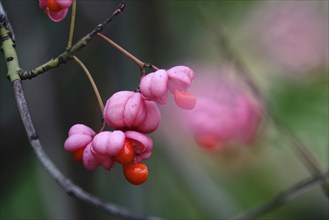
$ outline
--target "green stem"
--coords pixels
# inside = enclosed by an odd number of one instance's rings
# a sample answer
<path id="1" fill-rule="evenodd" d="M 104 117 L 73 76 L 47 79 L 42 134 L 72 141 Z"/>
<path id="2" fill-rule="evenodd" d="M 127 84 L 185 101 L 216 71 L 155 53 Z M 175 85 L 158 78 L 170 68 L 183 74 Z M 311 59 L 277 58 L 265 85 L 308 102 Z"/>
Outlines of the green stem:
<path id="1" fill-rule="evenodd" d="M 72 10 L 71 17 L 70 29 L 69 33 L 69 37 L 68 41 L 67 48 L 71 48 L 72 46 L 73 37 L 74 33 L 75 22 L 76 12 L 76 0 L 73 0 Z"/>
<path id="2" fill-rule="evenodd" d="M 5 28 L 1 26 L 0 34 L 1 44 L 1 48 L 4 54 L 5 59 L 7 63 L 7 67 L 8 71 L 7 76 L 11 82 L 15 81 L 16 80 L 20 80 L 20 76 L 19 75 L 22 70 L 21 69 L 19 65 L 17 55 L 14 46 L 15 45 L 13 41 L 9 35 L 9 31 Z"/>

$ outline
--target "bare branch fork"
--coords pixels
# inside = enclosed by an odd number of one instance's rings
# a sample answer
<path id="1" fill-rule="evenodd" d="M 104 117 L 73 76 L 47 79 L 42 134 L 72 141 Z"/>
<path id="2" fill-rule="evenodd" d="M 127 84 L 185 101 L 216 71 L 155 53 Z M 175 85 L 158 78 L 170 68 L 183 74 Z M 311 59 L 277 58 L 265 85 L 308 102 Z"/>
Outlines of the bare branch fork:
<path id="1" fill-rule="evenodd" d="M 31 78 L 37 76 L 37 75 L 57 66 L 69 59 L 75 52 L 87 45 L 94 35 L 101 31 L 106 24 L 107 24 L 124 9 L 124 4 L 120 4 L 111 17 L 98 26 L 90 33 L 77 42 L 77 43 L 56 58 L 51 60 L 45 64 L 31 71 L 22 71 L 18 63 L 17 55 L 14 46 L 14 36 L 8 19 L 0 1 L 0 32 L 1 48 L 4 54 L 5 59 L 7 63 L 8 73 L 8 78 L 11 80 L 19 112 L 30 143 L 38 159 L 51 176 L 67 194 L 83 201 L 112 215 L 127 219 L 160 219 L 155 217 L 135 214 L 127 209 L 105 201 L 85 191 L 63 175 L 46 154 L 41 144 L 36 130 L 33 124 L 22 87 L 21 78 Z"/>
<path id="2" fill-rule="evenodd" d="M 21 80 L 27 79 L 31 79 L 34 77 L 60 65 L 64 63 L 71 58 L 71 56 L 81 49 L 85 47 L 94 37 L 97 33 L 101 32 L 108 23 L 109 23 L 118 15 L 124 10 L 125 4 L 121 3 L 109 18 L 107 19 L 102 23 L 97 26 L 89 33 L 83 37 L 76 43 L 71 47 L 66 49 L 65 51 L 55 58 L 52 59 L 48 61 L 42 65 L 33 69 L 34 70 L 26 71 L 20 71 L 19 74 Z"/>
<path id="3" fill-rule="evenodd" d="M 279 194 L 268 201 L 251 210 L 244 213 L 240 214 L 231 220 L 243 220 L 254 219 L 272 210 L 281 206 L 287 202 L 295 198 L 315 185 L 319 184 L 320 183 L 325 183 L 327 179 L 329 176 L 329 171 L 319 175 L 314 175 L 311 177 L 307 179 L 301 181 L 289 188 Z"/>

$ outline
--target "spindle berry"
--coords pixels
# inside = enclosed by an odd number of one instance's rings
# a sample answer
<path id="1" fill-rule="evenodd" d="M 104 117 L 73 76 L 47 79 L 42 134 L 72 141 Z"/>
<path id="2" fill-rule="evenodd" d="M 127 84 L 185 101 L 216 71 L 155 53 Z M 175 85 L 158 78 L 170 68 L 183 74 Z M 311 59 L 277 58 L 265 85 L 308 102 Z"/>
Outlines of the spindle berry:
<path id="1" fill-rule="evenodd" d="M 135 155 L 134 154 L 134 147 L 131 141 L 127 139 L 126 138 L 124 146 L 122 148 L 118 153 L 118 154 L 113 157 L 114 161 L 119 162 L 117 163 L 125 164 L 129 163 L 133 160 Z"/>
<path id="2" fill-rule="evenodd" d="M 124 175 L 128 182 L 135 185 L 139 185 L 143 183 L 147 180 L 148 176 L 148 169 L 146 165 L 147 164 L 138 163 L 132 164 L 124 164 L 123 167 Z"/>

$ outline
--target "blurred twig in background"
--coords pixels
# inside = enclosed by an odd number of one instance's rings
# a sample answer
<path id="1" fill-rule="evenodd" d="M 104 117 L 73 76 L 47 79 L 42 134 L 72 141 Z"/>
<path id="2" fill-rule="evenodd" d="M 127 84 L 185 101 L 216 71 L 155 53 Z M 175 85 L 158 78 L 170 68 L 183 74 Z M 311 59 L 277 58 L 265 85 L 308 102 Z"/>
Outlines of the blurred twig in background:
<path id="1" fill-rule="evenodd" d="M 322 175 L 322 171 L 316 159 L 311 152 L 294 133 L 292 130 L 276 117 L 274 110 L 271 105 L 270 101 L 267 101 L 259 88 L 256 84 L 252 77 L 250 70 L 244 62 L 240 55 L 234 50 L 229 40 L 226 36 L 221 23 L 217 20 L 215 25 L 213 22 L 207 15 L 204 9 L 200 9 L 200 13 L 202 20 L 208 29 L 210 34 L 211 32 L 218 46 L 219 51 L 229 63 L 232 63 L 234 68 L 236 68 L 238 74 L 250 88 L 259 101 L 265 104 L 263 111 L 263 115 L 267 117 L 275 126 L 278 131 L 288 138 L 292 148 L 299 159 L 304 165 L 314 178 L 298 184 L 282 193 L 269 202 L 262 205 L 257 209 L 251 211 L 250 216 L 247 212 L 246 216 L 242 215 L 236 219 L 251 219 L 261 215 L 281 205 L 285 202 L 290 200 L 295 195 L 304 191 L 303 189 L 314 185 L 316 183 L 320 183 L 325 194 L 329 199 L 329 181 L 328 172 Z"/>
<path id="2" fill-rule="evenodd" d="M 311 177 L 303 180 L 299 182 L 293 186 L 278 194 L 278 195 L 266 202 L 264 202 L 257 207 L 239 215 L 233 218 L 233 220 L 243 220 L 254 219 L 271 211 L 283 205 L 293 199 L 301 195 L 317 184 L 321 183 L 325 183 L 329 176 L 329 171 L 319 175 L 314 175 Z"/>

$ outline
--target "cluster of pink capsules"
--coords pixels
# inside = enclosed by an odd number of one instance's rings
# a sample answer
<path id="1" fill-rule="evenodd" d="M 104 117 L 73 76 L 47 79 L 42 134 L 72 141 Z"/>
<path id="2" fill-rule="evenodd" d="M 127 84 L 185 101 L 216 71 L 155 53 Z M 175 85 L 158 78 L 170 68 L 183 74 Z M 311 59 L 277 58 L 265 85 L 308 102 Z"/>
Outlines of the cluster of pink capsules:
<path id="1" fill-rule="evenodd" d="M 143 76 L 137 91 L 121 91 L 114 94 L 108 99 L 104 109 L 104 117 L 106 124 L 116 130 L 112 131 L 102 131 L 96 134 L 91 128 L 81 124 L 77 124 L 71 127 L 68 133 L 68 137 L 64 144 L 65 149 L 73 154 L 75 160 L 81 161 L 85 168 L 91 170 L 101 166 L 110 171 L 116 163 L 122 164 L 125 177 L 130 183 L 138 185 L 146 181 L 148 175 L 147 166 L 141 162 L 148 159 L 152 155 L 153 142 L 151 138 L 147 135 L 157 129 L 160 123 L 161 115 L 156 103 L 161 104 L 166 104 L 168 96 L 168 91 L 172 93 L 175 101 L 178 106 L 184 109 L 193 109 L 196 103 L 195 97 L 186 91 L 191 84 L 194 77 L 193 71 L 189 68 L 185 66 L 176 66 L 168 70 L 161 69 Z"/>

